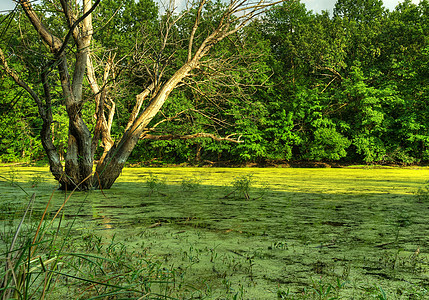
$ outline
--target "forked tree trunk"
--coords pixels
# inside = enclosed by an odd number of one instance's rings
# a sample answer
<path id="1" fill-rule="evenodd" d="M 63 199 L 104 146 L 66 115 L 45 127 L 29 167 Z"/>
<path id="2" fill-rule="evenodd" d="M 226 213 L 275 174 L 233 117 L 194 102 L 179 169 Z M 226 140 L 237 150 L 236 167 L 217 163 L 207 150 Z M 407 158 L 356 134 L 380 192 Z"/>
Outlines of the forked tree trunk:
<path id="1" fill-rule="evenodd" d="M 99 164 L 97 165 L 93 180 L 93 187 L 101 189 L 109 189 L 120 175 L 122 171 L 129 156 L 137 143 L 139 138 L 137 135 L 133 135 L 127 132 L 121 140 L 121 141 L 117 146 L 113 146 L 103 160 L 100 160 Z"/>
<path id="2" fill-rule="evenodd" d="M 97 166 L 93 182 L 93 187 L 104 189 L 109 189 L 120 175 L 125 164 L 129 156 L 139 140 L 142 133 L 146 127 L 159 111 L 170 94 L 181 80 L 187 76 L 188 76 L 189 72 L 197 66 L 197 61 L 190 61 L 183 66 L 169 79 L 152 99 L 152 100 L 139 117 L 134 120 L 119 142 L 111 148 L 102 161 L 101 159 Z"/>
<path id="3" fill-rule="evenodd" d="M 69 190 L 73 189 L 84 190 L 89 190 L 92 186 L 92 178 L 91 178 L 93 167 L 93 155 L 91 149 L 91 134 L 80 116 L 77 120 L 73 122 L 70 120 L 69 130 L 68 147 L 65 164 L 65 173 L 60 182 L 60 189 L 65 189 Z"/>
<path id="4" fill-rule="evenodd" d="M 103 114 L 107 80 L 110 68 L 106 68 L 102 89 L 98 86 L 93 66 L 88 67 L 88 78 L 96 99 L 96 115 L 98 120 L 93 137 L 83 120 L 81 111 L 86 100 L 82 98 L 84 78 L 87 64 L 92 65 L 89 55 L 93 31 L 91 15 L 101 0 L 95 0 L 93 6 L 91 0 L 76 1 L 82 4 L 82 16 L 78 17 L 78 12 L 73 10 L 68 1 L 59 1 L 69 30 L 63 39 L 50 32 L 33 9 L 30 0 L 17 0 L 40 37 L 49 47 L 53 55 L 53 63 L 40 68 L 48 71 L 42 75 L 46 101 L 44 103 L 30 86 L 21 80 L 17 73 L 10 69 L 3 53 L 0 48 L 0 61 L 8 74 L 14 79 L 16 83 L 27 91 L 36 102 L 43 120 L 42 143 L 49 159 L 51 171 L 60 184 L 60 188 L 86 190 L 94 188 L 109 189 L 119 176 L 129 156 L 136 145 L 142 133 L 161 108 L 170 94 L 185 77 L 192 75 L 191 71 L 198 67 L 202 59 L 215 44 L 240 30 L 254 18 L 274 5 L 286 0 L 270 1 L 261 0 L 257 2 L 233 0 L 226 7 L 216 27 L 197 45 L 195 38 L 201 21 L 203 8 L 206 4 L 207 0 L 200 0 L 192 29 L 188 41 L 188 60 L 165 82 L 161 79 L 165 66 L 161 67 L 158 61 L 154 63 L 153 84 L 140 94 L 123 136 L 119 142 L 114 144 L 110 136 L 110 128 L 114 110 L 113 105 L 108 120 Z M 52 140 L 52 133 L 50 127 L 52 123 L 51 102 L 48 80 L 49 70 L 56 66 L 58 70 L 62 89 L 62 94 L 69 119 L 68 146 L 64 171 Z M 104 152 L 93 176 L 94 153 L 101 136 L 104 147 Z M 180 18 L 172 21 L 169 17 L 160 51 L 157 56 L 161 57 L 168 40 L 168 33 Z M 70 52 L 66 50 L 72 37 L 76 46 L 73 59 L 67 56 Z M 152 92 L 150 104 L 140 113 L 143 101 Z M 67 66 L 68 62 L 74 62 L 72 69 Z"/>
<path id="5" fill-rule="evenodd" d="M 68 70 L 67 61 L 65 57 L 60 58 L 58 66 L 63 94 L 65 101 L 66 109 L 69 120 L 68 137 L 68 145 L 65 164 L 65 173 L 60 181 L 61 189 L 69 189 L 87 190 L 92 187 L 92 182 L 91 177 L 93 166 L 92 136 L 82 117 L 82 108 L 83 104 L 82 97 L 82 84 L 85 72 L 88 53 L 88 49 L 83 47 L 89 46 L 89 41 L 85 40 L 79 45 L 80 51 L 76 56 L 75 68 L 72 82 Z"/>

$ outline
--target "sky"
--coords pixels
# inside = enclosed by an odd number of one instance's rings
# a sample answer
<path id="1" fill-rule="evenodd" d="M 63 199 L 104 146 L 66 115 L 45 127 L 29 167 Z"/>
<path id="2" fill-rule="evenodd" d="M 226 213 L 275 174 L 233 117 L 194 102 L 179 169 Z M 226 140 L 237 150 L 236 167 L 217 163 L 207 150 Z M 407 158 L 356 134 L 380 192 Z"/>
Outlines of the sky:
<path id="1" fill-rule="evenodd" d="M 307 9 L 312 10 L 315 12 L 319 12 L 323 10 L 329 10 L 331 13 L 336 2 L 336 0 L 301 0 L 301 2 L 305 4 L 307 8 Z M 0 0 L 0 13 L 14 8 L 15 4 L 13 0 Z M 390 10 L 393 10 L 399 2 L 403 2 L 399 0 L 384 0 L 384 6 Z M 412 2 L 417 4 L 420 0 L 413 0 Z"/>
<path id="2" fill-rule="evenodd" d="M 315 12 L 319 12 L 323 10 L 327 10 L 332 13 L 335 3 L 338 1 L 334 0 L 301 0 L 301 2 L 305 4 L 308 10 L 312 10 Z M 387 9 L 392 10 L 396 7 L 398 3 L 402 2 L 404 1 L 396 0 L 383 0 L 384 5 Z M 420 0 L 413 0 L 412 2 L 418 5 L 419 1 Z"/>

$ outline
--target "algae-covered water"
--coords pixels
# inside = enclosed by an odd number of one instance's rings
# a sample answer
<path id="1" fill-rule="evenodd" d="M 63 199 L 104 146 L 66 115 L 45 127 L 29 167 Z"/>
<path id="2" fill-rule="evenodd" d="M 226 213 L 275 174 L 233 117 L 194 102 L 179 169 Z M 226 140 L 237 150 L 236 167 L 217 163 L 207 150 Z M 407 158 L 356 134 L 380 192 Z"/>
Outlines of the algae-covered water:
<path id="1" fill-rule="evenodd" d="M 367 299 L 374 297 L 386 297 L 390 299 L 429 299 L 429 202 L 419 201 L 413 193 L 429 178 L 429 168 L 398 168 L 380 169 L 372 168 L 312 169 L 270 168 L 266 169 L 248 168 L 239 169 L 215 168 L 127 168 L 111 190 L 72 194 L 65 207 L 64 224 L 74 222 L 72 234 L 76 236 L 97 235 L 106 243 L 113 239 L 122 243 L 129 249 L 158 259 L 170 270 L 174 270 L 181 281 L 181 291 L 185 297 L 200 297 L 208 299 L 241 299 L 312 298 Z M 66 196 L 63 192 L 55 191 L 55 182 L 51 180 L 47 168 L 13 168 L 1 167 L 0 190 L 1 221 L 3 229 L 14 218 L 18 219 L 20 208 L 25 206 L 25 193 L 36 193 L 35 213 L 42 210 L 53 193 L 49 211 L 53 214 L 59 208 Z"/>

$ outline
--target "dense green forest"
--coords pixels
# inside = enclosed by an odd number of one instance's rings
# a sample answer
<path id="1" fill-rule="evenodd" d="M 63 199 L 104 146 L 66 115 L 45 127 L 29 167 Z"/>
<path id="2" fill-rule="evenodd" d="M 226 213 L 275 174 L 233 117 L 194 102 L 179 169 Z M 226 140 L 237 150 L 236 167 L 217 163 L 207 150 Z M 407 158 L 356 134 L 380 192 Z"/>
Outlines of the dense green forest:
<path id="1" fill-rule="evenodd" d="M 225 162 L 308 161 L 368 163 L 393 163 L 408 164 L 429 161 L 429 2 L 425 0 L 416 5 L 409 0 L 402 2 L 392 11 L 385 10 L 381 0 L 338 0 L 332 13 L 314 13 L 297 1 L 286 9 L 280 6 L 255 19 L 235 35 L 222 41 L 213 48 L 213 57 L 224 63 L 226 72 L 211 74 L 211 80 L 196 80 L 176 88 L 152 123 L 159 124 L 154 132 L 142 139 L 132 153 L 130 161 L 147 162 L 182 163 Z M 141 85 L 141 70 L 136 65 L 136 56 L 127 52 L 139 40 L 157 43 L 157 20 L 166 16 L 159 15 L 157 5 L 150 0 L 130 1 L 100 1 L 93 17 L 93 23 L 104 24 L 101 31 L 94 31 L 94 38 L 99 48 L 98 57 L 105 55 L 102 49 L 111 49 L 118 61 L 114 86 L 109 92 L 115 93 L 116 114 L 112 124 L 112 139 L 116 138 L 114 129 L 124 129 L 128 121 L 127 117 L 135 102 L 135 92 Z M 46 155 L 40 141 L 39 134 L 42 124 L 36 105 L 26 92 L 17 86 L 0 66 L 0 161 L 8 162 L 44 160 Z M 18 8 L 12 12 L 0 16 L 0 46 L 6 49 L 15 49 L 9 58 L 10 64 L 29 82 L 38 82 L 40 70 L 37 62 L 46 59 L 47 48 L 38 42 L 37 34 Z M 60 87 L 53 85 L 52 117 L 53 142 L 63 156 L 67 150 L 68 119 L 62 105 Z M 232 136 L 242 143 L 215 140 L 208 137 L 182 138 L 197 133 L 203 133 L 223 137 Z M 186 53 L 180 45 L 168 44 L 176 58 L 174 65 L 186 60 Z M 173 28 L 179 42 L 182 29 L 192 27 L 192 20 L 183 17 Z M 215 20 L 222 4 L 221 0 L 206 8 Z M 84 115 L 89 127 L 94 126 L 94 107 Z M 205 17 L 202 24 L 209 28 L 214 20 Z M 46 21 L 55 25 L 56 20 L 45 14 Z M 108 22 L 114 13 L 121 17 Z M 144 24 L 144 37 L 140 26 L 133 24 Z M 89 101 L 84 105 L 91 106 L 93 102 Z"/>

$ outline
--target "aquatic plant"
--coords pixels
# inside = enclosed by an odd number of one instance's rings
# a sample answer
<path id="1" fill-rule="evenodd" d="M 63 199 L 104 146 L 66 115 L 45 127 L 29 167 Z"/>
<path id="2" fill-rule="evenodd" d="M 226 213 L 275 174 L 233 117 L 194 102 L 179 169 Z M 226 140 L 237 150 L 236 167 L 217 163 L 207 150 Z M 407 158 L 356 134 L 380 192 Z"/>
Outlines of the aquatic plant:
<path id="1" fill-rule="evenodd" d="M 38 174 L 36 175 L 35 175 L 31 178 L 30 183 L 30 184 L 32 188 L 37 187 L 43 182 L 44 182 L 44 179 L 42 175 Z"/>
<path id="2" fill-rule="evenodd" d="M 17 171 L 13 168 L 12 167 L 8 173 L 9 177 L 9 180 L 12 187 L 14 185 L 18 175 Z"/>
<path id="3" fill-rule="evenodd" d="M 77 218 L 78 204 L 87 196 L 83 192 L 73 196 L 74 203 L 68 203 L 63 217 L 56 219 L 55 224 L 45 230 L 45 241 L 37 245 L 47 272 L 53 273 L 51 258 L 58 257 L 57 272 L 87 279 L 86 283 L 66 275 L 54 275 L 47 294 L 52 298 L 63 293 L 65 288 L 74 293 L 79 289 L 84 292 L 80 297 L 89 298 L 111 292 L 114 299 L 122 292 L 126 297 L 134 293 L 128 289 L 151 291 L 149 298 L 157 294 L 184 299 L 198 298 L 207 299 L 321 299 L 327 294 L 327 299 L 375 299 L 382 294 L 378 287 L 382 287 L 388 299 L 427 299 L 428 292 L 423 284 L 429 265 L 425 246 L 428 216 L 412 194 L 429 174 L 427 169 L 260 169 L 135 168 L 124 170 L 122 181 L 112 189 L 103 193 L 93 190 Z M 13 192 L 8 182 L 0 181 L 0 217 L 1 225 L 17 227 L 19 220 L 10 221 L 25 211 L 26 206 L 22 204 L 22 191 Z M 229 198 L 220 200 L 225 193 L 225 186 L 233 191 L 232 178 L 253 174 L 249 194 L 251 200 L 259 196 L 262 182 L 270 182 L 263 197 L 253 202 L 235 192 Z M 155 188 L 151 198 L 141 196 L 149 191 L 146 183 L 150 171 L 166 185 L 159 191 L 169 191 L 166 197 L 158 197 Z M 181 184 L 183 178 L 199 178 L 203 181 L 194 192 L 185 192 Z M 29 168 L 19 169 L 19 179 L 28 189 L 33 174 Z M 33 237 L 38 224 L 22 226 L 20 245 L 25 245 L 25 232 L 33 232 L 28 236 Z M 40 201 L 46 196 L 38 196 L 31 216 L 40 218 Z M 37 195 L 47 195 L 48 178 L 37 187 Z M 56 192 L 52 204 L 55 212 L 64 194 Z M 99 281 L 123 288 L 121 289 L 94 283 Z M 11 232 L 5 240 L 9 246 L 14 236 Z M 71 218 L 79 222 L 68 231 Z M 59 278 L 68 285 L 62 287 L 54 280 Z M 11 202 L 16 204 L 16 213 L 10 212 Z M 41 263 L 36 261 L 31 266 L 41 270 Z M 68 238 L 62 248 L 63 235 Z"/>
<path id="4" fill-rule="evenodd" d="M 158 192 L 157 193 L 165 196 L 166 195 L 164 192 L 166 188 L 166 182 L 165 178 L 163 179 L 162 179 L 150 172 L 148 177 L 146 180 L 146 185 L 149 191 L 149 196 L 151 196 L 154 192 Z"/>
<path id="5" fill-rule="evenodd" d="M 11 167 L 7 172 L 7 176 L 1 176 L 0 174 L 0 178 L 1 178 L 8 182 L 10 186 L 15 186 L 17 178 L 18 178 L 18 172 L 15 168 Z"/>
<path id="6" fill-rule="evenodd" d="M 32 219 L 31 214 L 36 197 L 34 192 L 29 200 L 15 231 L 3 230 L 0 236 L 7 248 L 0 248 L 1 258 L 4 263 L 0 277 L 0 299 L 43 299 L 47 298 L 57 299 L 61 297 L 92 298 L 109 298 L 124 297 L 152 299 L 175 299 L 173 295 L 178 293 L 180 284 L 176 279 L 176 272 L 165 267 L 160 261 L 146 255 L 147 253 L 129 249 L 121 242 L 115 240 L 114 234 L 110 241 L 105 241 L 93 232 L 73 237 L 70 233 L 73 229 L 74 220 L 66 228 L 62 223 L 63 218 L 58 216 L 64 213 L 65 207 L 72 194 L 66 196 L 63 204 L 51 220 L 46 219 L 51 196 L 43 214 L 39 220 Z"/>
<path id="7" fill-rule="evenodd" d="M 277 298 L 280 299 L 288 299 L 290 295 L 290 289 L 282 290 L 284 289 L 278 289 L 277 292 Z"/>
<path id="8" fill-rule="evenodd" d="M 253 183 L 253 175 L 251 174 L 246 174 L 248 175 L 243 175 L 235 177 L 231 183 L 232 191 L 227 194 L 224 198 L 228 198 L 230 196 L 234 194 L 237 198 L 243 198 L 247 200 L 250 200 L 250 194 L 249 196 L 250 189 Z"/>
<path id="9" fill-rule="evenodd" d="M 375 296 L 376 299 L 383 300 L 387 300 L 388 298 L 385 292 L 381 286 L 377 286 L 377 292 Z"/>
<path id="10" fill-rule="evenodd" d="M 334 292 L 334 288 L 332 284 L 328 283 L 325 283 L 320 277 L 320 279 L 316 281 L 312 279 L 311 294 L 316 296 L 318 300 L 319 299 L 321 300 L 336 299 L 331 294 L 335 293 Z"/>
<path id="11" fill-rule="evenodd" d="M 424 185 L 418 188 L 418 189 L 415 193 L 416 196 L 418 200 L 418 202 L 422 203 L 426 203 L 429 202 L 429 181 L 426 181 Z"/>
<path id="12" fill-rule="evenodd" d="M 199 179 L 195 177 L 191 178 L 185 179 L 182 179 L 181 185 L 182 191 L 187 192 L 193 192 L 197 191 L 201 184 L 201 179 Z"/>
<path id="13" fill-rule="evenodd" d="M 244 196 L 248 201 L 250 198 L 249 193 L 251 187 L 253 183 L 253 175 L 251 174 L 247 174 L 249 175 L 244 175 L 234 178 L 234 180 L 232 184 L 236 192 L 240 196 Z"/>

